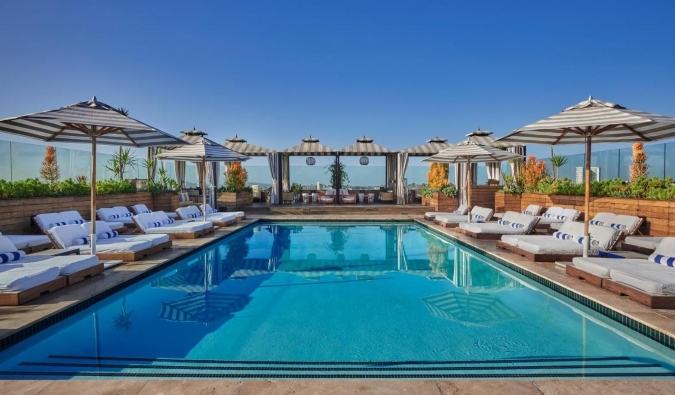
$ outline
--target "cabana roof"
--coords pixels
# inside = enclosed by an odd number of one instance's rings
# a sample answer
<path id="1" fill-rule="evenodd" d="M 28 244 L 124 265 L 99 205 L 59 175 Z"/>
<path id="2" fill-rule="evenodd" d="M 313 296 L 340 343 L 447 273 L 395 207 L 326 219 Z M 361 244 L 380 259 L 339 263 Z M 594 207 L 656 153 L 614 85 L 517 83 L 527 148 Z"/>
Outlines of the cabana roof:
<path id="1" fill-rule="evenodd" d="M 435 137 L 435 138 L 428 140 L 426 144 L 416 146 L 401 150 L 398 152 L 407 154 L 410 156 L 431 156 L 437 154 L 445 149 L 452 147 L 454 145 L 447 143 L 446 139 L 440 139 L 439 137 Z"/>
<path id="2" fill-rule="evenodd" d="M 493 132 L 489 131 L 484 131 L 479 128 L 479 129 L 466 135 L 466 137 L 468 138 L 457 144 L 465 144 L 470 143 L 488 146 L 495 147 L 503 147 L 507 148 L 514 147 L 522 145 L 517 143 L 503 142 L 496 142 L 497 139 L 491 136 Z"/>
<path id="3" fill-rule="evenodd" d="M 338 152 L 334 149 L 321 144 L 320 143 L 318 138 L 314 138 L 310 135 L 308 138 L 302 139 L 302 143 L 285 149 L 281 153 L 289 155 L 312 156 L 333 156 Z"/>
<path id="4" fill-rule="evenodd" d="M 271 149 L 247 143 L 246 139 L 241 138 L 237 135 L 234 137 L 226 139 L 226 142 L 222 145 L 229 149 L 240 153 L 249 156 L 265 156 L 270 153 L 276 152 L 272 149 Z"/>
<path id="5" fill-rule="evenodd" d="M 348 147 L 344 148 L 339 151 L 340 155 L 349 156 L 383 156 L 394 152 L 389 149 L 374 143 L 374 139 L 366 138 L 365 136 L 356 140 L 356 143 Z"/>

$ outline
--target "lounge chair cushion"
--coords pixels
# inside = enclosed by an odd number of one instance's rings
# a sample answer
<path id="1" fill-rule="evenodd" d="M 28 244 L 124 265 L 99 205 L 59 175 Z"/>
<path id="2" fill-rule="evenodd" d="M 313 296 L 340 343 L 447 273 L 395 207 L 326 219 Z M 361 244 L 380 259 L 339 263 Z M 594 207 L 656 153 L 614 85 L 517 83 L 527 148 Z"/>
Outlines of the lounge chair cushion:
<path id="1" fill-rule="evenodd" d="M 526 209 L 521 213 L 530 215 L 535 216 L 539 214 L 542 208 L 541 206 L 532 204 L 530 206 L 529 204 L 526 208 Z"/>
<path id="2" fill-rule="evenodd" d="M 557 239 L 551 236 L 543 236 L 549 239 L 538 240 L 534 243 L 533 240 L 519 239 L 517 246 L 526 251 L 536 254 L 582 254 L 583 250 L 582 244 L 575 243 L 563 240 Z"/>
<path id="3" fill-rule="evenodd" d="M 70 275 L 98 264 L 99 260 L 96 256 L 86 255 L 75 255 L 51 257 L 47 256 L 31 256 L 29 255 L 15 263 L 20 264 L 27 268 L 42 268 L 57 267 L 60 271 L 60 275 Z"/>
<path id="4" fill-rule="evenodd" d="M 103 219 L 104 221 L 113 223 L 132 224 L 133 222 L 130 217 L 126 216 L 126 213 L 122 213 L 115 208 L 101 208 L 97 210 L 99 218 Z"/>
<path id="5" fill-rule="evenodd" d="M 628 236 L 624 239 L 623 243 L 647 249 L 655 250 L 661 242 L 665 237 L 640 236 Z"/>
<path id="6" fill-rule="evenodd" d="M 29 247 L 33 247 L 42 245 L 51 244 L 51 242 L 47 236 L 43 235 L 3 235 L 8 239 L 12 242 L 17 249 Z M 0 236 L 4 234 L 0 232 Z"/>
<path id="7" fill-rule="evenodd" d="M 152 213 L 152 210 L 148 209 L 148 207 L 144 204 L 138 204 L 132 206 L 132 210 L 136 213 L 134 214 L 141 214 Z"/>
<path id="8" fill-rule="evenodd" d="M 468 211 L 468 206 L 465 204 L 461 204 L 457 209 L 452 212 L 453 214 L 466 215 Z"/>
<path id="9" fill-rule="evenodd" d="M 622 215 L 616 215 L 614 219 L 610 223 L 605 225 L 619 230 L 626 234 L 631 234 L 635 233 L 642 222 L 641 218 L 636 216 Z"/>
<path id="10" fill-rule="evenodd" d="M 219 212 L 218 213 L 210 214 L 207 215 L 207 219 L 208 221 L 219 222 L 232 222 L 237 220 L 236 216 L 234 213 L 222 212 L 223 213 Z"/>
<path id="11" fill-rule="evenodd" d="M 43 214 L 39 214 L 34 217 L 35 221 L 38 225 L 41 231 L 45 233 L 50 229 L 56 226 L 61 226 L 69 224 L 66 219 L 62 217 L 59 213 L 45 213 Z"/>
<path id="12" fill-rule="evenodd" d="M 64 218 L 68 225 L 77 224 L 75 225 L 83 224 L 85 221 L 79 213 L 78 211 L 72 210 L 70 211 L 66 211 L 58 213 Z"/>
<path id="13" fill-rule="evenodd" d="M 633 267 L 622 269 L 614 269 L 610 270 L 610 278 L 614 281 L 628 285 L 652 295 L 675 295 L 675 270 L 664 266 L 657 265 L 653 265 L 649 268 L 643 268 L 643 264 L 638 267 Z"/>
<path id="14" fill-rule="evenodd" d="M 466 212 L 463 214 L 457 214 L 454 212 L 426 212 L 425 211 L 424 216 L 428 218 L 433 218 L 438 215 L 463 215 L 465 219 L 466 217 Z"/>
<path id="15" fill-rule="evenodd" d="M 548 208 L 546 212 L 542 214 L 543 219 L 544 218 L 553 218 L 562 215 L 564 208 L 555 206 Z"/>
<path id="16" fill-rule="evenodd" d="M 143 251 L 152 247 L 152 241 L 142 240 L 127 241 L 115 238 L 116 239 L 111 239 L 97 240 L 96 247 L 97 253 L 107 253 L 112 254 L 133 252 L 134 253 Z M 91 250 L 88 244 L 83 246 L 78 246 L 82 254 L 89 254 Z"/>
<path id="17" fill-rule="evenodd" d="M 111 239 L 119 236 L 118 232 L 112 230 L 109 226 L 107 222 L 103 221 L 96 221 L 96 228 L 97 240 Z M 91 234 L 91 222 L 86 223 L 81 225 L 87 234 Z"/>
<path id="18" fill-rule="evenodd" d="M 126 207 L 122 206 L 114 206 L 113 209 L 117 211 L 121 218 L 129 218 L 133 216 L 133 215 Z"/>
<path id="19" fill-rule="evenodd" d="M 197 206 L 192 205 L 194 206 L 189 206 L 178 208 L 176 211 L 179 217 L 183 220 L 198 219 L 203 217 L 203 213 L 197 207 Z"/>
<path id="20" fill-rule="evenodd" d="M 58 278 L 61 270 L 57 267 L 35 268 L 25 267 L 20 264 L 5 264 L 0 266 L 0 291 L 9 292 L 16 292 L 26 290 L 43 284 Z"/>
<path id="21" fill-rule="evenodd" d="M 0 236 L 0 253 L 4 253 L 15 252 L 17 251 L 17 247 L 5 236 Z"/>
<path id="22" fill-rule="evenodd" d="M 675 267 L 675 237 L 665 237 L 661 242 L 656 249 L 647 259 L 652 262 L 663 266 L 672 268 Z"/>
<path id="23" fill-rule="evenodd" d="M 438 214 L 433 218 L 437 221 L 441 223 L 457 223 L 468 222 L 468 218 L 467 215 L 451 214 Z"/>
<path id="24" fill-rule="evenodd" d="M 151 214 L 140 214 L 135 217 L 138 222 L 142 232 L 152 234 L 188 233 L 194 233 L 198 231 L 212 226 L 212 223 L 208 221 L 186 222 L 177 222 L 167 225 L 163 225 L 161 222 L 164 216 L 162 216 L 163 212 L 159 211 Z"/>
<path id="25" fill-rule="evenodd" d="M 594 225 L 607 226 L 615 220 L 616 216 L 616 214 L 608 212 L 598 212 L 589 222 L 589 224 Z"/>
<path id="26" fill-rule="evenodd" d="M 80 246 L 88 243 L 89 233 L 80 225 L 67 225 L 55 227 L 49 230 L 49 233 L 59 248 L 69 248 L 75 246 Z"/>
<path id="27" fill-rule="evenodd" d="M 638 268 L 646 263 L 646 259 L 621 259 L 615 258 L 579 257 L 575 257 L 572 262 L 575 267 L 587 273 L 603 278 L 609 278 L 611 269 L 625 269 L 633 267 Z"/>

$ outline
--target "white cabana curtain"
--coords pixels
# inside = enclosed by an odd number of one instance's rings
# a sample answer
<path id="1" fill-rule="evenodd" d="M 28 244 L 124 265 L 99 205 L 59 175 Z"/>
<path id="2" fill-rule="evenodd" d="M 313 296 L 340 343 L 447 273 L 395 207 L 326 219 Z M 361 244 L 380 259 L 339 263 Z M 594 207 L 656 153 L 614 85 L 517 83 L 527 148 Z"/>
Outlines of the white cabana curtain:
<path id="1" fill-rule="evenodd" d="M 388 190 L 391 188 L 395 188 L 396 186 L 391 184 L 396 182 L 397 166 L 397 161 L 396 154 L 388 154 L 385 158 L 385 171 L 386 175 L 385 186 Z"/>
<path id="2" fill-rule="evenodd" d="M 282 155 L 282 191 L 286 192 L 291 190 L 290 189 L 290 163 L 289 165 L 290 159 L 289 161 L 290 157 L 289 155 Z"/>
<path id="3" fill-rule="evenodd" d="M 487 162 L 486 165 L 487 174 L 488 180 L 495 180 L 499 181 L 501 176 L 501 163 L 499 162 Z"/>
<path id="4" fill-rule="evenodd" d="M 279 153 L 268 153 L 267 156 L 272 179 L 272 186 L 270 198 L 270 204 L 280 204 L 278 199 L 279 195 L 278 190 L 278 161 Z"/>
<path id="5" fill-rule="evenodd" d="M 186 162 L 182 161 L 175 161 L 174 164 L 176 180 L 182 190 L 183 189 L 185 188 L 185 180 L 186 166 Z"/>
<path id="6" fill-rule="evenodd" d="M 398 153 L 397 164 L 398 166 L 396 174 L 397 175 L 396 182 L 396 190 L 397 204 L 406 204 L 406 190 L 404 183 L 405 173 L 408 165 L 409 155 L 406 153 Z"/>
<path id="7" fill-rule="evenodd" d="M 466 169 L 467 163 L 456 163 L 454 167 L 456 185 L 455 185 L 458 191 L 458 198 L 460 206 L 467 203 L 466 190 Z"/>

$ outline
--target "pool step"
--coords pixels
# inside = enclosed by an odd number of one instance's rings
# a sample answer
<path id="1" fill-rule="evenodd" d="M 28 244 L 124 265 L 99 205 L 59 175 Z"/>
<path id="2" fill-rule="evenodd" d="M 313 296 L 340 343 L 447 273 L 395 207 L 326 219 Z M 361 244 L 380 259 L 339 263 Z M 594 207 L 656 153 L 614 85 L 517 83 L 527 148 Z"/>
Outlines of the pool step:
<path id="1" fill-rule="evenodd" d="M 20 363 L 16 370 L 0 372 L 0 378 L 52 377 L 57 378 L 117 377 L 160 378 L 258 378 L 262 379 L 343 378 L 381 379 L 385 378 L 423 378 L 427 379 L 446 378 L 617 378 L 673 377 L 675 373 L 659 364 L 635 360 L 624 356 L 588 358 L 577 357 L 549 358 L 532 358 L 492 360 L 440 361 L 389 361 L 379 362 L 329 361 L 240 361 L 218 360 L 195 360 L 175 358 L 156 358 L 69 356 L 52 355 L 45 361 L 27 361 Z"/>

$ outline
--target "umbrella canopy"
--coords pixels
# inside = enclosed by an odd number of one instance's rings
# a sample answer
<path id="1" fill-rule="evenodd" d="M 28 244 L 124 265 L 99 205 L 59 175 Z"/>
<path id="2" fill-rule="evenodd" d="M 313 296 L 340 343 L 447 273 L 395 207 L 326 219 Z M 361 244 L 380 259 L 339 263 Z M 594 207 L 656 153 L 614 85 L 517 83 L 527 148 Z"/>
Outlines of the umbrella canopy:
<path id="1" fill-rule="evenodd" d="M 449 163 L 467 163 L 467 205 L 471 207 L 471 191 L 470 164 L 472 163 L 501 161 L 513 159 L 522 157 L 521 155 L 491 147 L 473 143 L 463 143 L 444 150 L 438 154 L 423 160 L 428 162 Z"/>
<path id="2" fill-rule="evenodd" d="M 245 295 L 225 294 L 214 292 L 205 292 L 201 293 L 189 295 L 179 300 L 162 304 L 162 308 L 160 314 L 160 318 L 171 321 L 186 322 L 210 323 L 221 320 L 234 313 L 242 310 L 249 302 L 251 298 Z"/>
<path id="3" fill-rule="evenodd" d="M 660 140 L 675 137 L 675 118 L 627 109 L 620 105 L 591 98 L 568 108 L 557 114 L 516 130 L 503 138 L 497 140 L 498 143 L 505 142 L 553 145 L 566 144 L 586 144 L 585 163 L 585 199 L 584 232 L 584 256 L 587 256 L 588 247 L 590 243 L 589 239 L 590 181 L 591 147 L 593 142 L 600 143 L 639 142 Z"/>
<path id="4" fill-rule="evenodd" d="M 469 294 L 462 292 L 450 292 L 430 296 L 421 299 L 426 306 L 432 316 L 443 319 L 453 321 L 472 326 L 492 326 L 496 324 L 517 318 L 521 315 L 503 303 L 499 298 L 484 294 Z"/>
<path id="5" fill-rule="evenodd" d="M 483 145 L 493 147 L 512 147 L 519 146 L 522 144 L 510 142 L 497 142 L 497 138 L 490 136 L 494 133 L 490 131 L 485 131 L 480 129 L 473 132 L 466 134 L 467 138 L 458 144 L 470 144 L 468 143 Z"/>
<path id="6" fill-rule="evenodd" d="M 436 137 L 435 138 L 428 140 L 426 144 L 416 146 L 407 148 L 399 151 L 400 153 L 404 153 L 410 156 L 431 156 L 437 154 L 442 151 L 453 146 L 452 144 L 447 143 L 447 140 Z"/>
<path id="7" fill-rule="evenodd" d="M 0 131 L 49 142 L 82 143 L 90 143 L 92 153 L 91 162 L 91 229 L 90 242 L 92 255 L 96 255 L 96 150 L 97 144 L 113 145 L 114 146 L 145 147 L 186 144 L 184 142 L 160 130 L 125 115 L 113 107 L 97 100 L 95 96 L 90 100 L 77 103 L 54 110 L 13 117 L 0 120 Z"/>
<path id="8" fill-rule="evenodd" d="M 192 144 L 176 148 L 166 152 L 156 155 L 156 158 L 161 159 L 179 161 L 188 161 L 201 163 L 204 169 L 206 168 L 206 162 L 241 162 L 249 159 L 248 156 L 235 152 L 216 143 L 204 137 L 207 133 L 199 132 L 199 134 L 193 138 Z M 208 214 L 206 208 L 206 171 L 202 171 L 202 176 L 203 218 L 206 222 Z"/>
<path id="9" fill-rule="evenodd" d="M 302 140 L 301 144 L 296 145 L 283 150 L 282 153 L 290 155 L 318 156 L 331 156 L 335 155 L 337 151 L 334 149 L 321 144 L 317 138 L 313 138 L 311 135 L 307 138 L 303 139 Z"/>
<path id="10" fill-rule="evenodd" d="M 266 156 L 271 153 L 275 152 L 274 150 L 267 148 L 250 144 L 248 144 L 246 140 L 242 138 L 237 135 L 236 134 L 233 138 L 228 138 L 223 146 L 237 152 L 244 154 L 248 156 Z"/>
<path id="11" fill-rule="evenodd" d="M 355 144 L 351 145 L 348 147 L 344 148 L 339 151 L 340 155 L 349 156 L 382 156 L 393 152 L 389 149 L 374 143 L 374 140 L 364 136 L 364 137 L 356 140 Z"/>

